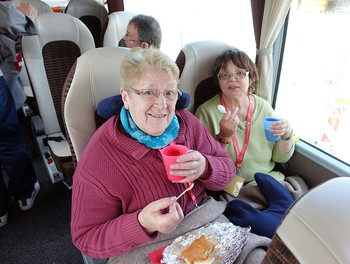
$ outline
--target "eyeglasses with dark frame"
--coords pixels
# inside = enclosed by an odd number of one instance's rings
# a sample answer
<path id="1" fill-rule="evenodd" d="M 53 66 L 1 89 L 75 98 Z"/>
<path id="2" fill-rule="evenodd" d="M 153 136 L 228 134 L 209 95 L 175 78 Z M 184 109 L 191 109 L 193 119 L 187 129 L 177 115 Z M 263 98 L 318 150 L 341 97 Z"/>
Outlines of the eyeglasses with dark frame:
<path id="1" fill-rule="evenodd" d="M 248 75 L 249 73 L 249 71 L 236 71 L 238 72 L 228 73 L 221 73 L 217 74 L 217 78 L 220 80 L 226 80 L 230 78 L 232 76 L 238 79 L 242 79 Z"/>
<path id="2" fill-rule="evenodd" d="M 147 101 L 155 101 L 160 95 L 162 93 L 164 98 L 168 101 L 171 102 L 178 100 L 182 94 L 180 90 L 176 89 L 177 90 L 166 90 L 162 92 L 161 92 L 157 89 L 146 89 L 138 90 L 131 88 L 130 89 L 131 91 L 140 96 L 141 96 L 141 98 Z"/>

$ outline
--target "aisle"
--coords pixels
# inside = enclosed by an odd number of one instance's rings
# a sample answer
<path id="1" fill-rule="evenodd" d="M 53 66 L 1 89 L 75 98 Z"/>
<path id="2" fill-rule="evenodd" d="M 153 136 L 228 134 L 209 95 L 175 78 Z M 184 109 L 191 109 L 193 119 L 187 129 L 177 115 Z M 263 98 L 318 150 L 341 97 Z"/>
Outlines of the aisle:
<path id="1" fill-rule="evenodd" d="M 16 200 L 9 213 L 8 222 L 4 227 L 0 228 L 0 259 L 2 264 L 10 264 L 14 263 L 29 264 L 71 264 L 78 264 L 83 262 L 80 252 L 73 244 L 71 240 L 70 227 L 71 191 L 62 183 L 53 184 L 47 175 L 40 157 L 37 153 L 35 145 L 28 130 L 28 121 L 21 119 L 25 139 L 28 153 L 31 157 L 41 188 L 38 194 L 33 208 L 27 211 L 21 211 Z"/>

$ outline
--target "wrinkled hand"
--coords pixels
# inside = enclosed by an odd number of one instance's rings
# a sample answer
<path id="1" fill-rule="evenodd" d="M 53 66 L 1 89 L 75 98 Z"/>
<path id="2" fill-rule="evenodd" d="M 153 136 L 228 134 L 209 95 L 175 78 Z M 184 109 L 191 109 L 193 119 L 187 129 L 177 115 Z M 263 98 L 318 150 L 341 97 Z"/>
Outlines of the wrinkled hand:
<path id="1" fill-rule="evenodd" d="M 180 176 L 185 176 L 186 178 L 180 181 L 177 181 L 177 183 L 184 183 L 191 182 L 197 179 L 205 172 L 207 164 L 206 158 L 199 152 L 194 150 L 189 150 L 188 153 L 177 158 L 177 163 L 171 165 L 171 169 L 170 173 L 171 175 Z"/>
<path id="2" fill-rule="evenodd" d="M 290 122 L 286 119 L 282 119 L 284 120 L 274 122 L 270 127 L 270 132 L 272 132 L 274 136 L 280 136 L 287 137 L 290 135 L 291 131 L 291 126 Z"/>
<path id="3" fill-rule="evenodd" d="M 176 201 L 176 197 L 170 197 L 166 198 L 160 199 L 150 203 L 145 207 L 141 211 L 138 216 L 138 220 L 141 225 L 145 231 L 149 234 L 151 234 L 157 231 L 164 233 L 169 233 L 173 231 L 176 227 L 184 218 L 183 212 L 180 206 Z M 164 209 L 168 209 L 168 213 L 164 213 Z"/>
<path id="4" fill-rule="evenodd" d="M 37 17 L 38 13 L 36 9 L 29 3 L 25 2 L 21 2 L 21 4 L 15 8 L 21 12 L 25 15 L 28 16 L 34 22 Z"/>
<path id="5" fill-rule="evenodd" d="M 227 112 L 220 121 L 219 123 L 220 127 L 220 134 L 221 138 L 226 139 L 230 139 L 233 135 L 240 121 L 237 115 L 238 109 L 238 107 L 235 107 L 235 108 L 231 110 L 227 110 Z"/>

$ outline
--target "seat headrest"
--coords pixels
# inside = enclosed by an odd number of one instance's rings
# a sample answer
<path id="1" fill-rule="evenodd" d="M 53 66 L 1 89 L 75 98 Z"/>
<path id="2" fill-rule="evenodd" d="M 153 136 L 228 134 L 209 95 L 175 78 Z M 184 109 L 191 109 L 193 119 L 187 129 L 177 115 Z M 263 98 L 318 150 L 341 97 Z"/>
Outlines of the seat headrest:
<path id="1" fill-rule="evenodd" d="M 130 49 L 122 47 L 104 47 L 91 50 L 78 58 L 75 71 L 67 97 L 65 102 L 64 113 L 67 130 L 69 134 L 77 159 L 78 160 L 94 132 L 96 131 L 95 113 L 100 100 L 120 94 L 120 76 L 119 71 L 122 60 L 126 54 Z"/>
<path id="2" fill-rule="evenodd" d="M 350 200 L 350 178 L 344 177 L 339 177 L 328 181 L 313 189 L 300 198 L 290 209 L 282 221 L 276 232 L 277 235 L 294 256 L 301 263 L 326 263 L 330 264 L 335 263 L 349 263 L 350 257 L 350 230 L 349 226 L 350 220 L 350 212 L 349 208 Z"/>
<path id="3" fill-rule="evenodd" d="M 105 47 L 113 47 L 118 46 L 119 41 L 122 39 L 126 32 L 127 26 L 129 22 L 137 13 L 124 11 L 119 11 L 111 13 L 108 17 L 108 24 L 105 33 L 104 32 L 103 45 Z"/>
<path id="4" fill-rule="evenodd" d="M 65 10 L 65 13 L 73 16 L 79 18 L 86 16 L 92 16 L 96 17 L 100 20 L 101 24 L 101 30 L 103 26 L 107 21 L 108 17 L 108 13 L 106 9 L 103 5 L 103 4 L 97 1 L 93 0 L 70 0 Z"/>
<path id="5" fill-rule="evenodd" d="M 46 12 L 39 14 L 35 22 L 38 30 L 38 35 L 28 36 L 24 36 L 22 40 L 22 48 L 28 74 L 31 81 L 36 100 L 38 104 L 40 115 L 44 125 L 46 134 L 56 133 L 62 130 L 62 125 L 59 124 L 57 117 L 61 117 L 60 112 L 57 108 L 60 104 L 60 100 L 62 88 L 66 75 L 77 57 L 88 50 L 93 49 L 95 46 L 91 33 L 83 23 L 78 19 L 67 14 Z M 59 101 L 55 100 L 54 95 L 54 91 L 58 95 Z M 58 87 L 54 87 L 52 83 L 56 83 Z"/>
<path id="6" fill-rule="evenodd" d="M 207 40 L 209 41 L 199 41 L 190 43 L 186 45 L 181 49 L 181 53 L 183 53 L 183 59 L 178 59 L 177 62 L 179 64 L 181 60 L 185 65 L 178 65 L 180 69 L 183 68 L 181 75 L 179 88 L 183 91 L 189 94 L 191 99 L 190 106 L 186 109 L 193 113 L 194 111 L 194 105 L 195 91 L 199 83 L 208 78 L 212 77 L 212 70 L 216 59 L 221 53 L 223 51 L 227 49 L 235 48 L 225 43 L 217 41 Z"/>

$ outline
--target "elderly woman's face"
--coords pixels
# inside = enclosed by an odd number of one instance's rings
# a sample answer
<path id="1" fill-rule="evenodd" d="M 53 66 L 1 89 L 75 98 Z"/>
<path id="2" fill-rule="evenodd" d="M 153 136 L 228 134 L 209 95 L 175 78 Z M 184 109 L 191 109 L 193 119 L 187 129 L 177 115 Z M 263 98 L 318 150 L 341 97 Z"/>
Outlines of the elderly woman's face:
<path id="1" fill-rule="evenodd" d="M 173 100 L 169 100 L 165 98 L 164 91 L 170 91 L 177 92 L 177 82 L 165 70 L 157 71 L 150 69 L 145 71 L 132 88 L 127 92 L 122 89 L 121 92 L 125 108 L 129 110 L 132 118 L 137 127 L 146 133 L 153 136 L 160 136 L 169 125 L 173 118 L 177 99 Z M 153 92 L 157 90 L 160 92 L 158 97 L 150 100 L 148 91 Z"/>

